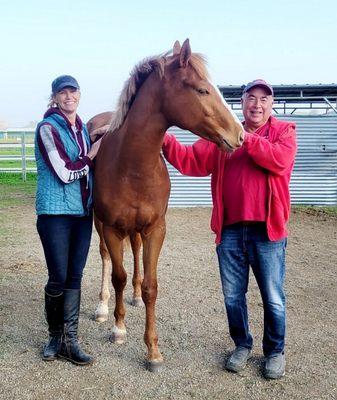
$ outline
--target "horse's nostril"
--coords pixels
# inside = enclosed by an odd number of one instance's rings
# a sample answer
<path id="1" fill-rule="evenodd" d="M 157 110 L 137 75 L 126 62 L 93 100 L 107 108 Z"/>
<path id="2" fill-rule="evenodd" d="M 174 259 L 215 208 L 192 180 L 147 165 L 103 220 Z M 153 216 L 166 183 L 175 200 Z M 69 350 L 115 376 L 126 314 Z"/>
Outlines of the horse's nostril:
<path id="1" fill-rule="evenodd" d="M 239 144 L 242 145 L 244 141 L 244 135 L 242 132 L 239 138 Z"/>

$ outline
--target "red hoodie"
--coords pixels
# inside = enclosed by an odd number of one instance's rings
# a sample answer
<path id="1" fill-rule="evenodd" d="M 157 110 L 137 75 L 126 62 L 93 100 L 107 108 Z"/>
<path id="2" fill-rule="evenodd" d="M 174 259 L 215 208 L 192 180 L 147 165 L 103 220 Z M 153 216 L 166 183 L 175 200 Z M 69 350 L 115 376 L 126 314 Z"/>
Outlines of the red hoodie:
<path id="1" fill-rule="evenodd" d="M 266 224 L 269 239 L 273 241 L 279 240 L 287 236 L 286 224 L 289 220 L 290 204 L 289 182 L 294 163 L 295 155 L 297 150 L 295 124 L 277 120 L 274 116 L 268 119 L 268 137 L 263 137 L 254 133 L 246 133 L 244 144 L 248 153 L 257 165 L 265 169 L 268 173 L 268 203 Z M 195 176 L 206 176 L 211 174 L 211 186 L 213 205 L 211 221 L 211 228 L 216 235 L 215 243 L 220 244 L 224 218 L 223 191 L 223 173 L 226 163 L 227 153 L 220 151 L 215 144 L 204 139 L 200 139 L 190 146 L 180 144 L 173 135 L 165 134 L 163 146 L 163 153 L 166 159 L 178 170 L 184 175 Z"/>

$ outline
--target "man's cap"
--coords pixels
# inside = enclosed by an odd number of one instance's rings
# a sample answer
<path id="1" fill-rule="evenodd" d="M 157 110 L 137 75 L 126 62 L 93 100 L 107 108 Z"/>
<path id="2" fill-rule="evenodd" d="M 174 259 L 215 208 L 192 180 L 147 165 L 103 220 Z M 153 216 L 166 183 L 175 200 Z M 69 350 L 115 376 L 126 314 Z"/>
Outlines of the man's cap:
<path id="1" fill-rule="evenodd" d="M 64 75 L 57 77 L 52 83 L 52 92 L 54 95 L 56 94 L 66 87 L 71 87 L 75 88 L 79 90 L 80 88 L 79 84 L 75 78 L 69 75 Z"/>
<path id="2" fill-rule="evenodd" d="M 249 92 L 252 88 L 257 87 L 263 87 L 269 94 L 273 96 L 274 94 L 272 86 L 262 79 L 257 79 L 250 82 L 243 88 L 243 94 Z"/>

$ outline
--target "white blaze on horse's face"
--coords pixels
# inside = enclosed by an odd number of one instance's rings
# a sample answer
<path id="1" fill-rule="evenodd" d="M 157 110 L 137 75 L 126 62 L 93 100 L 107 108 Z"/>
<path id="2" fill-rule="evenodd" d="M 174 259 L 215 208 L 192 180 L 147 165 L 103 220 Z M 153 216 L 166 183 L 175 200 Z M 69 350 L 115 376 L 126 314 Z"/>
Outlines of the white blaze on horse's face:
<path id="1" fill-rule="evenodd" d="M 243 128 L 242 124 L 237 116 L 234 112 L 230 107 L 222 95 L 218 87 L 211 82 L 210 83 L 214 88 L 216 92 L 217 92 L 223 103 L 225 107 L 229 110 L 232 115 L 234 119 L 241 127 L 243 130 Z"/>
<path id="2" fill-rule="evenodd" d="M 232 132 L 229 132 L 227 127 L 223 126 L 224 131 L 221 133 L 224 137 L 223 138 L 224 144 L 227 149 L 231 151 L 238 147 L 242 145 L 244 138 L 244 130 L 243 126 L 238 117 L 225 100 L 217 86 L 210 82 L 208 83 L 213 87 L 216 94 L 218 95 L 228 114 L 227 119 L 232 119 L 232 123 L 230 128 Z M 230 138 L 229 140 L 228 135 Z"/>

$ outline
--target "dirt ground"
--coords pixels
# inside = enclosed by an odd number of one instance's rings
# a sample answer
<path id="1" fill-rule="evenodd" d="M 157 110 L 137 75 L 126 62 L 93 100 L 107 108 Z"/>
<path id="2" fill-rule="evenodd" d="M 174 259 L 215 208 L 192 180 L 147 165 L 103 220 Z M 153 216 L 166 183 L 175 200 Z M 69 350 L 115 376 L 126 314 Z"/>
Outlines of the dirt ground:
<path id="1" fill-rule="evenodd" d="M 290 399 L 337 399 L 337 316 L 336 309 L 337 287 L 337 219 L 324 213 L 292 211 L 287 258 L 287 276 L 286 281 L 288 320 L 286 354 L 287 362 L 287 375 L 279 381 L 266 381 L 262 376 L 262 305 L 255 281 L 252 276 L 248 298 L 251 329 L 255 339 L 254 355 L 244 372 L 239 375 L 226 372 L 222 366 L 232 348 L 227 328 L 214 245 L 209 226 L 210 208 L 170 209 L 167 218 L 168 230 L 159 265 L 159 294 L 157 302 L 157 324 L 160 348 L 165 359 L 165 366 L 161 373 L 153 374 L 145 369 L 145 346 L 143 342 L 144 309 L 127 306 L 127 342 L 120 346 L 112 344 L 108 340 L 112 325 L 112 317 L 107 323 L 97 324 L 92 318 L 98 299 L 101 271 L 97 235 L 94 234 L 88 263 L 85 271 L 80 326 L 81 344 L 98 359 L 92 367 L 78 367 L 64 361 L 43 362 L 39 355 L 48 334 L 43 314 L 43 291 L 46 275 L 42 250 L 35 228 L 33 200 L 26 206 L 15 206 L 0 210 L 1 232 L 0 274 L 1 294 L 0 316 L 1 326 L 0 351 L 0 395 L 1 399 L 195 399 Z M 126 267 L 129 277 L 126 301 L 131 300 L 131 253 L 126 251 Z"/>

